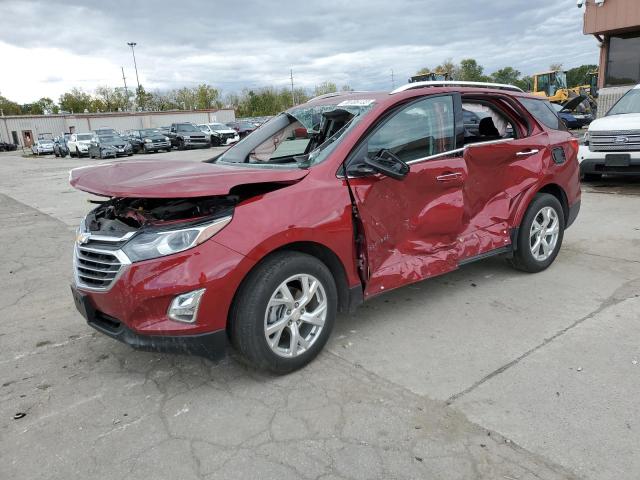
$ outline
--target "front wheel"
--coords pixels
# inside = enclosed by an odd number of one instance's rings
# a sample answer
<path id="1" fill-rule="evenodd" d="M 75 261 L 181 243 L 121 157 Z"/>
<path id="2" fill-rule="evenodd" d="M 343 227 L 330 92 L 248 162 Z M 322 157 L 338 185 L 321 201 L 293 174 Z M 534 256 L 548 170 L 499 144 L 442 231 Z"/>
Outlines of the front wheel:
<path id="1" fill-rule="evenodd" d="M 565 220 L 562 207 L 557 198 L 552 195 L 544 193 L 538 193 L 529 206 L 521 224 L 518 234 L 517 250 L 510 262 L 514 268 L 527 272 L 534 273 L 544 270 L 550 266 L 557 256 L 562 244 L 565 225 Z"/>
<path id="2" fill-rule="evenodd" d="M 231 339 L 234 345 L 248 362 L 257 368 L 264 369 L 280 374 L 288 373 L 304 366 L 316 357 L 326 343 L 334 324 L 337 310 L 337 292 L 335 282 L 331 273 L 324 263 L 312 256 L 296 252 L 280 252 L 270 256 L 254 269 L 243 283 L 238 292 L 231 311 L 230 326 Z"/>

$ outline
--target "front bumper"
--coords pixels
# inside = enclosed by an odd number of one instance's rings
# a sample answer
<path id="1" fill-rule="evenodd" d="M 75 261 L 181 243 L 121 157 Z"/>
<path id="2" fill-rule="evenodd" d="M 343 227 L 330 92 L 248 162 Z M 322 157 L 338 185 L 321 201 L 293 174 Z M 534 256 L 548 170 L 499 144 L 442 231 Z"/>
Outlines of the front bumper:
<path id="1" fill-rule="evenodd" d="M 185 148 L 209 148 L 211 147 L 211 143 L 209 141 L 205 140 L 204 141 L 200 140 L 188 139 L 184 139 L 184 144 Z"/>
<path id="2" fill-rule="evenodd" d="M 168 142 L 161 142 L 143 143 L 142 148 L 146 151 L 154 151 L 167 149 L 171 148 L 171 142 L 167 141 Z"/>
<path id="3" fill-rule="evenodd" d="M 226 329 L 229 309 L 239 285 L 255 262 L 211 239 L 194 248 L 172 255 L 129 264 L 123 264 L 115 278 L 107 287 L 96 288 L 76 283 L 77 290 L 88 297 L 93 308 L 101 315 L 113 318 L 138 335 L 151 336 L 183 336 L 204 334 Z M 169 306 L 176 296 L 202 288 L 207 289 L 199 305 L 197 320 L 193 323 L 178 322 L 167 317 Z"/>
<path id="4" fill-rule="evenodd" d="M 588 146 L 582 145 L 579 149 L 578 158 L 580 165 L 580 170 L 581 174 L 603 174 L 626 175 L 640 175 L 640 151 L 630 152 L 595 152 L 590 150 Z M 629 163 L 624 165 L 608 162 L 606 157 L 610 155 L 629 155 Z"/>
<path id="5" fill-rule="evenodd" d="M 108 336 L 139 350 L 148 351 L 194 355 L 205 357 L 213 360 L 217 360 L 225 356 L 228 341 L 226 331 L 223 329 L 208 333 L 192 335 L 167 336 L 163 335 L 144 335 L 137 333 L 129 328 L 122 322 L 98 311 L 94 306 L 88 295 L 81 292 L 72 286 L 72 293 L 76 307 L 91 327 Z"/>

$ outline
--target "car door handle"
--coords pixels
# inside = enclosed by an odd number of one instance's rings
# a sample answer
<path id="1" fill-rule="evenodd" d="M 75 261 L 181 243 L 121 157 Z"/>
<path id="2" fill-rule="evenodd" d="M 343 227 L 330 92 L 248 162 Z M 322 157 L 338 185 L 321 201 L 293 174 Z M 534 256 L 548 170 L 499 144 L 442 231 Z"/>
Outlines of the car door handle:
<path id="1" fill-rule="evenodd" d="M 531 149 L 529 150 L 518 152 L 516 154 L 517 157 L 524 157 L 534 155 L 540 152 L 539 151 L 538 149 Z"/>
<path id="2" fill-rule="evenodd" d="M 459 173 L 446 173 L 436 177 L 437 182 L 449 182 L 461 179 L 463 174 Z"/>

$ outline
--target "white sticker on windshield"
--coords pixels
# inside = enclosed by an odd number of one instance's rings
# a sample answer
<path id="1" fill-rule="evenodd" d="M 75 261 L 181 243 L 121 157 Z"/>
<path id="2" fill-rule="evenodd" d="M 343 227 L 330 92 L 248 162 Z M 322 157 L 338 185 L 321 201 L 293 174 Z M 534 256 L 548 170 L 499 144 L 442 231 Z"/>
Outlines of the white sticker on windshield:
<path id="1" fill-rule="evenodd" d="M 338 107 L 342 107 L 353 106 L 351 107 L 360 106 L 368 106 L 374 103 L 376 101 L 373 99 L 353 99 L 351 100 L 346 100 L 342 102 L 337 105 Z"/>

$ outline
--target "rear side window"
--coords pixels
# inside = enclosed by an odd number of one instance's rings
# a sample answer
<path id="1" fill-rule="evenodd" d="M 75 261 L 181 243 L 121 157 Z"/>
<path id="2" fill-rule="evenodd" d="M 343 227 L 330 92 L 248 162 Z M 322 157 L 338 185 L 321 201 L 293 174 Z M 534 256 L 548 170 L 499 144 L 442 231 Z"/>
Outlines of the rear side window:
<path id="1" fill-rule="evenodd" d="M 545 100 L 539 100 L 527 98 L 519 98 L 520 101 L 534 118 L 547 127 L 556 130 L 566 130 L 565 126 L 550 103 Z"/>

